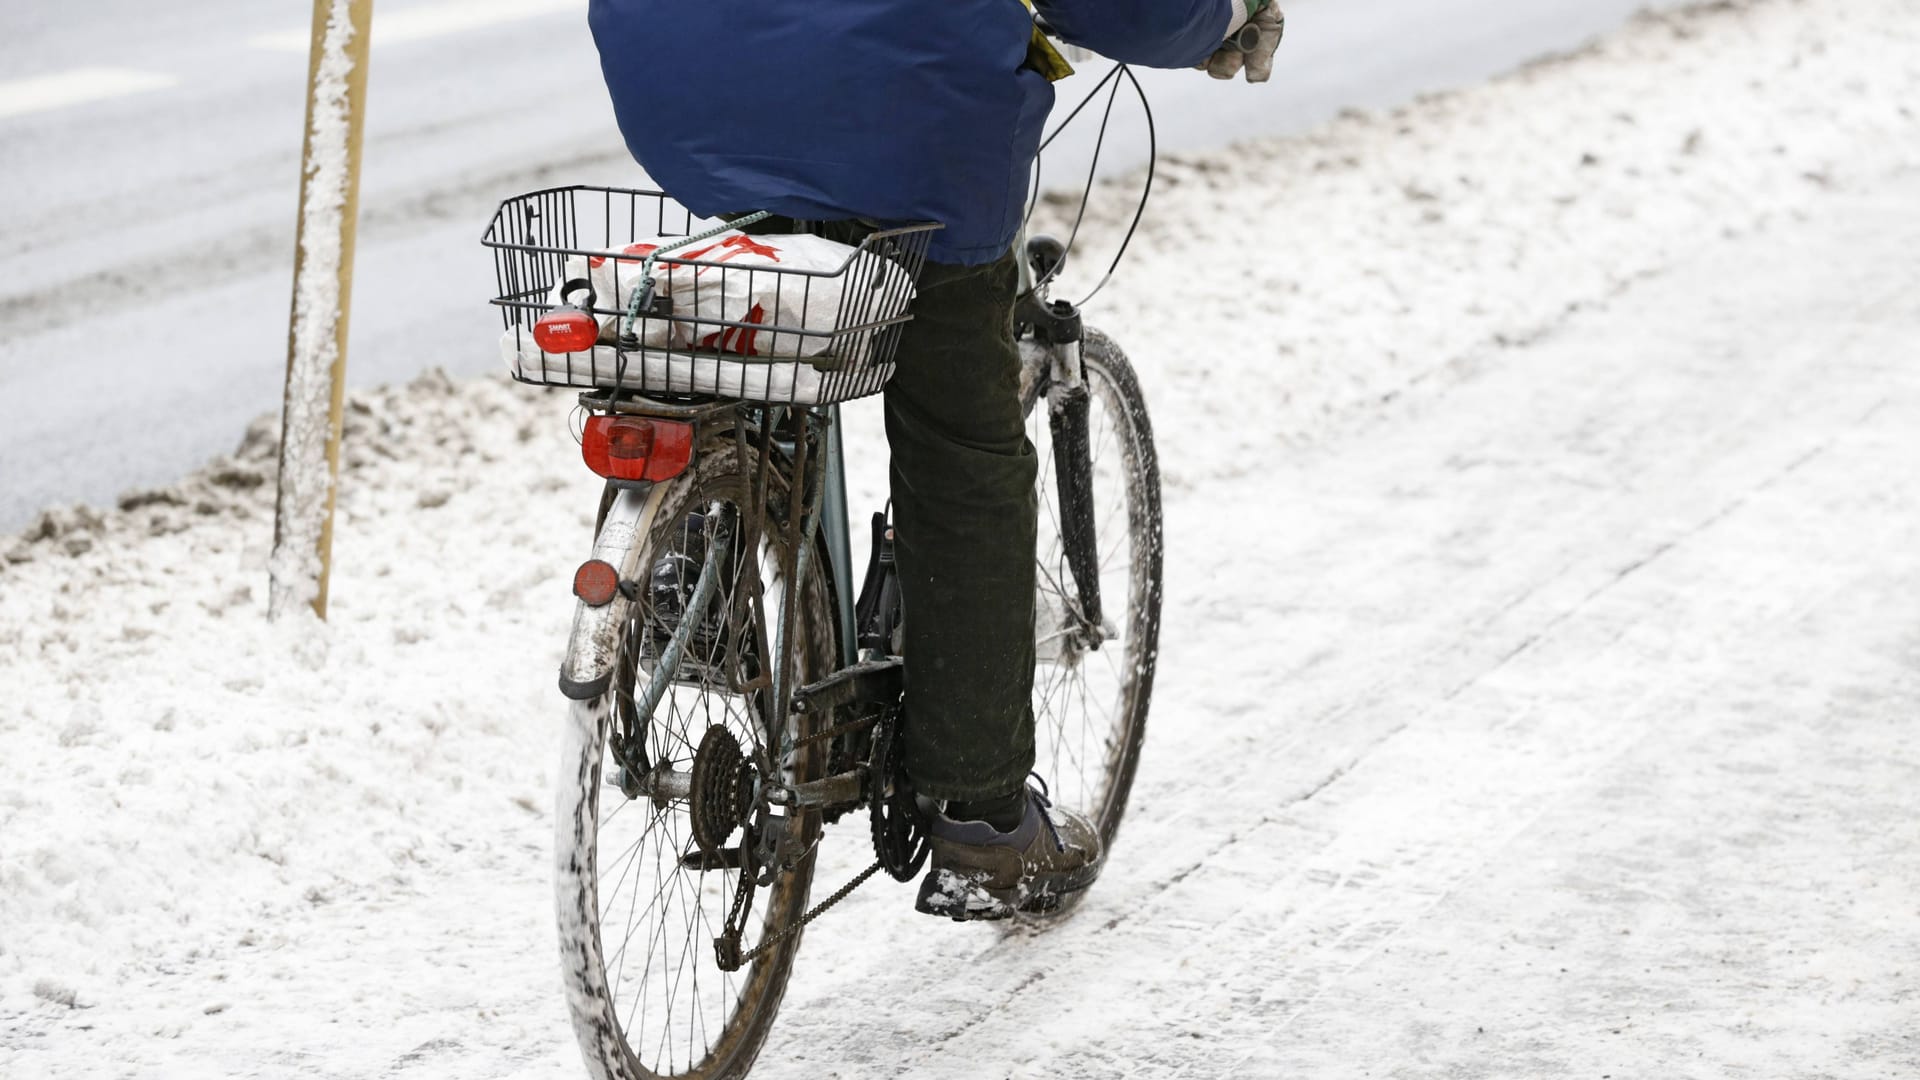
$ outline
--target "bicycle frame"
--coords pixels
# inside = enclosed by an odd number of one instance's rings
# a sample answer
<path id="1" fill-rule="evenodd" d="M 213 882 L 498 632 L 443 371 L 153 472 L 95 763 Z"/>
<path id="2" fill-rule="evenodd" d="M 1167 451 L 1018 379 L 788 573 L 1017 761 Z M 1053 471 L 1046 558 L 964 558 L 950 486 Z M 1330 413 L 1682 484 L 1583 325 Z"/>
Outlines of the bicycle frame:
<path id="1" fill-rule="evenodd" d="M 855 580 L 851 549 L 851 508 L 847 499 L 840 405 L 828 408 L 827 486 L 821 526 L 827 543 L 840 618 L 842 663 L 851 665 L 858 660 L 854 622 Z M 1048 399 L 1051 416 L 1056 409 L 1078 409 L 1077 429 L 1083 437 L 1086 429 L 1085 390 L 1076 343 L 1043 343 L 1026 336 L 1018 342 L 1021 359 L 1020 385 L 1023 408 L 1030 412 L 1043 392 Z M 1094 597 L 1090 619 L 1098 625 L 1098 575 L 1090 572 L 1081 584 L 1083 598 Z M 1071 487 L 1063 482 L 1062 491 L 1085 492 L 1088 479 L 1079 475 Z M 1076 560 L 1074 570 L 1078 581 L 1084 564 Z M 1085 551 L 1096 551 L 1089 531 Z M 1092 529 L 1089 507 L 1084 515 L 1087 529 Z M 1086 465 L 1084 443 L 1077 464 Z"/>
<path id="2" fill-rule="evenodd" d="M 677 833 L 658 842 L 653 862 L 660 875 L 736 871 L 720 885 L 733 896 L 713 937 L 713 963 L 723 972 L 740 972 L 770 956 L 784 966 L 801 929 L 877 873 L 911 882 L 931 858 L 930 827 L 906 768 L 902 734 L 901 579 L 885 553 L 892 538 L 875 515 L 875 556 L 857 586 L 839 406 L 652 399 L 629 390 L 599 389 L 581 394 L 595 439 L 587 456 L 603 476 L 676 475 L 654 483 L 610 478 L 602 499 L 592 558 L 575 580 L 580 597 L 559 681 L 571 704 L 560 798 L 557 893 L 574 1021 L 590 1064 L 620 1055 L 625 1024 L 607 1014 L 609 968 L 601 943 L 599 798 L 613 787 L 626 801 L 686 815 L 694 844 Z M 1042 398 L 1051 435 L 1043 529 L 1058 529 L 1038 551 L 1032 624 L 1042 658 L 1066 672 L 1117 633 L 1101 617 L 1089 438 L 1091 404 L 1116 414 L 1127 521 L 1119 525 L 1138 544 L 1145 521 L 1148 562 L 1128 570 L 1127 659 L 1097 775 L 1080 778 L 1109 843 L 1131 780 L 1151 677 L 1159 576 L 1157 491 L 1149 433 L 1130 366 L 1102 335 L 1085 332 L 1074 304 L 1048 301 L 1044 287 L 1059 265 L 1060 245 L 1037 237 L 1027 251 L 1014 318 L 1021 411 L 1037 425 Z M 852 811 L 866 820 L 875 860 L 823 901 L 807 907 L 815 856 L 830 825 Z M 609 465 L 615 432 L 670 433 L 673 469 Z M 761 889 L 776 899 L 754 944 L 748 916 Z M 710 693 L 733 720 L 708 721 L 694 741 Z M 650 417 L 652 425 L 608 421 L 608 413 Z"/>
<path id="3" fill-rule="evenodd" d="M 1030 413 L 1044 393 L 1056 438 L 1085 448 L 1085 386 L 1079 361 L 1080 316 L 1072 304 L 1046 302 L 1046 281 L 1036 289 L 1029 261 L 1020 258 L 1020 301 L 1015 321 L 1030 332 L 1020 335 L 1020 406 Z M 821 416 L 826 428 L 825 494 L 819 509 L 839 627 L 837 652 L 844 666 L 858 662 L 854 617 L 851 508 L 847 499 L 847 459 L 837 404 L 819 409 L 803 409 Z M 604 693 L 611 679 L 618 630 L 630 615 L 634 601 L 622 594 L 602 607 L 578 606 L 561 671 L 561 693 L 573 700 L 587 700 Z M 653 527 L 653 515 L 659 512 L 659 484 L 632 482 L 611 490 L 611 498 L 602 504 L 592 557 L 613 566 L 625 582 L 642 579 L 638 543 Z M 1077 469 L 1068 475 L 1068 465 L 1087 466 L 1084 452 L 1058 459 L 1067 513 L 1082 521 L 1068 530 L 1069 565 L 1089 610 L 1088 627 L 1098 631 L 1098 575 L 1092 572 L 1092 514 L 1075 497 L 1088 483 Z M 638 399 L 622 405 L 622 411 L 700 422 L 731 414 L 739 405 L 682 406 Z M 1025 233 L 1017 243 L 1025 249 Z"/>
<path id="4" fill-rule="evenodd" d="M 1016 316 L 1021 367 L 1020 388 L 1023 409 L 1031 413 L 1045 395 L 1056 448 L 1055 462 L 1061 495 L 1062 539 L 1081 607 L 1074 615 L 1076 633 L 1093 645 L 1103 638 L 1087 444 L 1087 394 L 1080 360 L 1080 312 L 1067 302 L 1047 302 L 1044 279 L 1036 289 L 1026 260 L 1020 263 L 1021 299 Z M 845 477 L 845 455 L 838 405 L 794 410 L 806 427 L 821 431 L 824 452 L 807 461 L 790 440 L 775 447 L 807 474 L 798 489 L 819 491 L 818 501 L 808 509 L 796 554 L 795 580 L 804 575 L 818 529 L 837 606 L 843 674 L 858 665 L 850 516 Z M 606 693 L 619 651 L 619 637 L 633 613 L 636 590 L 621 589 L 606 605 L 579 604 L 560 676 L 562 694 L 583 703 Z M 666 483 L 629 482 L 613 488 L 603 503 L 591 558 L 614 566 L 621 582 L 644 582 L 651 568 L 638 565 L 662 507 Z M 849 773 L 773 793 L 775 802 L 788 806 L 830 808 L 857 803 L 862 785 Z M 595 406 L 707 424 L 738 413 L 744 406 L 726 402 L 703 406 L 683 406 L 641 399 L 616 403 L 611 397 Z M 798 688 L 786 682 L 784 632 L 771 704 L 780 716 L 795 704 Z M 685 784 L 678 774 L 648 781 L 657 794 L 673 797 Z M 715 567 L 707 565 L 694 589 L 697 595 Z M 686 617 L 677 633 L 684 634 L 698 620 Z M 875 692 L 868 688 L 848 692 L 856 699 Z"/>

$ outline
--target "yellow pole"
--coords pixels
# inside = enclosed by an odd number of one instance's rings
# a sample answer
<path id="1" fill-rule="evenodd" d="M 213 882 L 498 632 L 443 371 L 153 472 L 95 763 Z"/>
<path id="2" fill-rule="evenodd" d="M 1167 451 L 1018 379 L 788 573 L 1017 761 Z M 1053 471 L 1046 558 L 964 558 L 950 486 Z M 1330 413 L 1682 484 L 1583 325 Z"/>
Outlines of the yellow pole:
<path id="1" fill-rule="evenodd" d="M 297 249 L 289 339 L 274 550 L 270 562 L 270 615 L 279 617 L 307 602 L 321 619 L 326 617 L 342 416 L 372 0 L 314 0 Z"/>

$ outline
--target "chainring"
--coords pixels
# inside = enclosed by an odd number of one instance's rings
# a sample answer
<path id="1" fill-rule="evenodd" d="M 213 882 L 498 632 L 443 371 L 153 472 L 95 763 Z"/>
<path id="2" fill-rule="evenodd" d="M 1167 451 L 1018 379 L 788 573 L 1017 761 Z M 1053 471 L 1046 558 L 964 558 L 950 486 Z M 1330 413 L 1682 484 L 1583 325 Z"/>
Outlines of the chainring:
<path id="1" fill-rule="evenodd" d="M 754 771 L 735 736 L 723 726 L 716 724 L 707 729 L 696 752 L 691 769 L 689 789 L 689 806 L 693 838 L 709 859 L 720 860 L 725 843 L 735 830 L 746 823 L 751 812 Z"/>
<path id="2" fill-rule="evenodd" d="M 874 727 L 868 782 L 868 796 L 872 834 L 876 856 L 883 868 L 897 881 L 907 882 L 919 873 L 931 849 L 925 819 L 916 802 L 904 771 L 904 758 L 896 730 L 899 712 L 891 709 Z"/>

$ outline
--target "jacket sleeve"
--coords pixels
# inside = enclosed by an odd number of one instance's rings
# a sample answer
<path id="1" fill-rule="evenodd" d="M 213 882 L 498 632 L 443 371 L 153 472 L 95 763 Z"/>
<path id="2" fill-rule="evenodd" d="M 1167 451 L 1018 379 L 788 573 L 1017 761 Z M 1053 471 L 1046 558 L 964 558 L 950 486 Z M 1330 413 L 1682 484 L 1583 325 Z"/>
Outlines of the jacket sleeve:
<path id="1" fill-rule="evenodd" d="M 1116 61 L 1145 66 L 1171 68 L 1193 67 L 1205 61 L 1224 41 L 1232 10 L 1244 0 L 1033 0 L 1057 36 Z"/>

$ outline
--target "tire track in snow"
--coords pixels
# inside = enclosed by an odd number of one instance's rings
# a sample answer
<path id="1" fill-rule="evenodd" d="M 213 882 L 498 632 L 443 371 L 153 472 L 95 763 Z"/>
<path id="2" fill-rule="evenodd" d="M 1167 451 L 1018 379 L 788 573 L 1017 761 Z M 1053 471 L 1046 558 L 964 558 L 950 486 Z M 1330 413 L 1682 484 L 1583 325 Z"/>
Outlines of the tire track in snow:
<path id="1" fill-rule="evenodd" d="M 1698 330 L 1660 296 L 1706 294 L 1777 241 L 1759 236 L 1644 287 L 1444 394 L 1410 420 L 1385 420 L 1363 434 L 1367 444 L 1402 443 L 1381 461 L 1328 449 L 1275 486 L 1317 512 L 1296 546 L 1271 554 L 1286 570 L 1250 597 L 1241 583 L 1234 602 L 1255 609 L 1319 576 L 1374 578 L 1411 559 L 1401 546 L 1441 547 L 1475 521 L 1502 523 L 1472 538 L 1494 557 L 1449 587 L 1414 570 L 1406 609 L 1437 586 L 1452 594 L 1422 628 L 1428 649 L 1414 669 L 1379 678 L 1366 669 L 1396 651 L 1373 648 L 1370 663 L 1321 665 L 1314 688 L 1352 702 L 1306 723 L 1302 735 L 1234 733 L 1225 755 L 1183 698 L 1217 670 L 1255 671 L 1249 642 L 1186 612 L 1170 641 L 1144 800 L 1079 922 L 1037 938 L 1008 936 L 971 957 L 967 971 L 987 985 L 1048 956 L 1047 986 L 1074 985 L 1071 1004 L 1041 1007 L 1048 1030 L 1079 1031 L 1083 1044 L 1120 1038 L 1139 1052 L 1142 1031 L 1172 1040 L 1228 1022 L 1243 1053 L 1185 1048 L 1163 1065 L 1267 1073 L 1295 1066 L 1284 1037 L 1329 991 L 1382 955 L 1398 936 L 1472 883 L 1520 837 L 1657 731 L 1672 682 L 1593 687 L 1594 673 L 1632 660 L 1634 639 L 1660 633 L 1689 570 L 1763 502 L 1854 464 L 1830 459 L 1835 440 L 1886 410 L 1888 357 L 1865 335 L 1827 321 L 1767 338 L 1756 354 L 1713 347 L 1721 328 L 1762 321 L 1768 304 L 1789 308 L 1797 281 L 1758 298 L 1719 295 L 1720 310 Z M 901 1067 L 918 1076 L 966 1075 L 950 1061 L 978 1062 L 1028 1038 L 1038 1015 L 1015 999 L 965 1011 L 936 1049 L 911 1054 Z M 1396 514 L 1391 498 L 1339 514 L 1325 500 L 1342 488 L 1383 492 L 1398 484 L 1430 485 L 1438 520 L 1395 524 L 1409 535 L 1369 555 L 1364 538 Z M 1267 780 L 1285 747 L 1318 741 L 1340 748 L 1351 768 L 1310 800 L 1289 797 Z M 1565 481 L 1548 468 L 1606 429 L 1605 484 Z M 1043 1047 L 1048 1076 L 1102 1076 L 1112 1054 L 1063 1043 Z M 1544 359 L 1580 360 L 1586 388 L 1541 379 L 1525 370 Z M 1562 701 L 1527 685 L 1567 666 L 1589 696 Z M 1733 610 L 1712 632 L 1737 640 L 1765 630 L 1751 613 Z M 1465 470 L 1446 464 L 1466 448 L 1495 449 L 1503 467 Z M 1177 860 L 1183 838 L 1230 833 L 1200 858 Z M 1833 380 L 1832 357 L 1878 352 L 1846 380 Z M 1820 602 L 1827 583 L 1780 583 L 1802 606 Z M 1204 752 L 1170 763 L 1177 724 Z M 906 993 L 913 976 L 883 977 L 872 1001 Z M 1640 353 L 1616 347 L 1625 333 L 1653 339 Z M 1729 416 L 1724 386 L 1753 390 Z M 1865 305 L 1882 304 L 1886 286 L 1865 281 Z M 1286 687 L 1253 687 L 1284 704 Z M 1165 807 L 1180 806 L 1185 821 L 1159 818 Z M 1488 416 L 1526 417 L 1488 430 Z"/>

